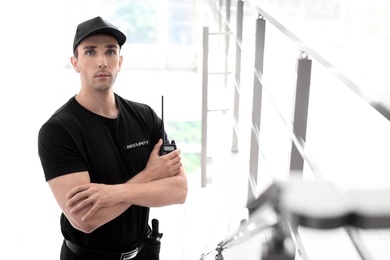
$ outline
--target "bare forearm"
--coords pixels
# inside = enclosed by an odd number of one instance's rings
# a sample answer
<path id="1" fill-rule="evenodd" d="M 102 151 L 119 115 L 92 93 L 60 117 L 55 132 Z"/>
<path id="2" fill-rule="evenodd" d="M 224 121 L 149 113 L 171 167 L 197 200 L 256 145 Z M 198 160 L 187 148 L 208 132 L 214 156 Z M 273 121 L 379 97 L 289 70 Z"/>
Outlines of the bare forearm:
<path id="1" fill-rule="evenodd" d="M 67 193 L 67 198 L 68 216 L 74 226 L 79 229 L 87 233 L 92 231 L 117 217 L 132 205 L 137 205 L 147 207 L 156 207 L 184 203 L 187 195 L 187 181 L 186 174 L 180 161 L 179 150 L 174 151 L 169 154 L 163 156 L 159 156 L 158 151 L 160 146 L 156 145 L 151 155 L 145 168 L 124 184 L 109 185 L 94 183 L 88 183 L 88 180 L 84 180 L 85 184 L 76 186 Z"/>
<path id="2" fill-rule="evenodd" d="M 111 221 L 119 216 L 128 209 L 131 205 L 123 203 L 119 203 L 109 207 L 102 207 L 97 210 L 91 217 L 84 221 L 83 218 L 91 208 L 93 206 L 88 206 L 75 213 L 68 213 L 68 218 L 71 222 L 74 227 L 85 233 L 90 233 L 98 228 Z"/>
<path id="3" fill-rule="evenodd" d="M 126 192 L 126 194 L 124 197 L 124 203 L 143 206 L 148 207 L 157 207 L 170 205 L 175 204 L 180 204 L 185 202 L 187 194 L 187 182 L 186 175 L 183 168 L 181 168 L 180 173 L 174 176 L 152 181 L 145 183 L 138 182 L 134 180 L 128 182 L 124 184 Z"/>
<path id="4" fill-rule="evenodd" d="M 122 190 L 117 195 L 120 202 L 108 207 L 101 207 L 86 220 L 83 219 L 93 206 L 91 205 L 85 207 L 75 213 L 70 212 L 68 219 L 70 219 L 73 226 L 85 233 L 90 233 L 105 224 L 117 217 L 127 210 L 132 205 L 136 205 L 148 207 L 157 207 L 175 204 L 181 204 L 185 202 L 187 194 L 187 180 L 183 169 L 179 174 L 175 176 L 145 183 L 134 183 L 130 181 L 128 183 L 115 185 L 118 190 Z"/>

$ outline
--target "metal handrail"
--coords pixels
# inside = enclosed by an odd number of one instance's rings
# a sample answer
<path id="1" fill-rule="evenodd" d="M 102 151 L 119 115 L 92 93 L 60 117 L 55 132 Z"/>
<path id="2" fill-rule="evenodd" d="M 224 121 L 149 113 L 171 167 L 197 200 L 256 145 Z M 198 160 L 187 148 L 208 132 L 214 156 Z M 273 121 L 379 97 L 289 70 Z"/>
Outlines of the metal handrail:
<path id="1" fill-rule="evenodd" d="M 246 0 L 245 2 L 250 4 L 257 12 L 263 18 L 286 36 L 295 44 L 300 47 L 302 58 L 310 56 L 326 69 L 346 86 L 354 92 L 381 114 L 386 117 L 386 114 L 372 103 L 372 97 L 352 80 L 333 65 L 332 63 L 306 43 L 307 36 L 297 28 L 290 23 L 285 21 L 282 14 L 265 1 L 259 0 Z M 323 180 L 323 176 L 311 155 L 306 152 L 305 147 L 305 141 L 303 137 L 297 133 L 293 126 L 285 120 L 271 94 L 264 83 L 262 73 L 252 65 L 253 74 L 256 80 L 262 84 L 263 89 L 267 92 L 269 99 L 276 110 L 285 127 L 289 130 L 290 137 L 302 158 L 316 176 L 318 180 Z M 218 249 L 222 251 L 224 247 L 240 244 L 237 238 L 238 233 L 244 236 L 240 236 L 240 241 L 251 237 L 253 232 L 247 233 L 243 232 L 247 226 L 243 226 L 232 236 L 228 237 L 218 244 Z M 235 39 L 236 45 L 240 48 L 247 59 L 252 62 L 252 61 L 242 48 L 243 43 L 233 32 L 230 25 L 230 21 L 228 21 L 221 10 L 219 10 L 219 15 L 223 22 L 226 29 L 225 34 L 229 34 Z M 348 235 L 363 259 L 370 259 L 363 245 L 359 241 L 355 233 L 350 229 L 346 229 Z M 308 259 L 296 228 L 288 223 L 290 233 L 298 249 L 302 249 L 301 255 L 304 259 Z M 260 131 L 253 121 L 251 127 L 257 144 L 260 145 Z M 254 229 L 254 232 L 261 232 L 268 228 L 273 228 L 276 223 L 259 229 Z M 252 218 L 248 219 L 248 225 L 261 223 Z M 234 85 L 238 92 L 240 91 L 240 83 L 235 78 Z M 234 120 L 233 126 L 236 131 L 238 128 L 238 123 Z M 255 184 L 250 175 L 249 177 L 249 184 Z M 215 250 L 202 255 L 206 256 Z"/>
<path id="2" fill-rule="evenodd" d="M 298 45 L 301 50 L 313 58 L 321 64 L 325 68 L 330 72 L 338 79 L 342 82 L 349 88 L 381 114 L 387 118 L 389 111 L 384 111 L 380 109 L 372 102 L 375 99 L 368 92 L 364 90 L 356 83 L 350 78 L 343 73 L 327 59 L 322 55 L 306 43 L 308 38 L 311 38 L 301 31 L 290 22 L 285 21 L 286 19 L 284 15 L 266 1 L 262 0 L 245 0 L 249 4 L 269 22 L 286 36 L 297 45 Z"/>
<path id="3" fill-rule="evenodd" d="M 293 254 L 292 249 L 288 247 L 286 241 L 291 238 L 299 242 L 300 244 L 300 236 L 295 232 L 293 237 L 286 234 L 287 229 L 291 230 L 292 226 L 289 220 L 283 218 L 280 213 L 279 206 L 280 195 L 282 191 L 281 187 L 276 184 L 270 186 L 255 202 L 250 209 L 250 217 L 247 221 L 242 223 L 240 227 L 234 232 L 226 237 L 225 239 L 218 243 L 215 249 L 212 249 L 202 254 L 200 259 L 205 259 L 205 257 L 215 254 L 215 253 L 220 254 L 225 250 L 233 246 L 237 246 L 263 232 L 270 230 L 274 231 L 274 234 L 268 239 L 275 242 L 280 239 L 279 243 L 285 244 L 282 248 L 278 248 L 278 250 L 288 249 L 287 252 L 290 256 Z M 299 251 L 303 260 L 308 260 L 306 251 L 302 246 Z M 224 258 L 215 258 L 219 260 Z"/>
<path id="4" fill-rule="evenodd" d="M 318 167 L 313 159 L 309 154 L 305 152 L 305 142 L 300 136 L 295 134 L 294 130 L 288 122 L 284 118 L 272 96 L 268 89 L 266 84 L 262 81 L 263 76 L 261 72 L 257 71 L 254 65 L 250 65 L 254 75 L 258 81 L 262 84 L 270 100 L 282 122 L 289 132 L 292 140 L 296 146 L 301 155 L 307 163 L 307 164 L 318 179 L 323 179 L 323 176 Z M 274 21 L 273 25 L 277 28 L 283 32 L 288 32 L 288 37 L 300 46 L 307 46 L 300 39 L 299 37 L 292 33 L 292 29 L 287 29 L 287 27 L 282 25 L 275 19 L 270 14 L 269 6 L 266 8 L 261 8 L 256 6 L 258 12 L 268 21 Z M 226 34 L 230 34 L 234 39 L 236 43 L 241 50 L 243 55 L 248 62 L 253 62 L 249 54 L 245 52 L 242 45 L 242 41 L 237 38 L 232 29 L 230 23 L 226 19 L 222 11 L 218 13 L 221 17 L 225 25 L 229 30 L 228 32 L 223 32 Z M 305 47 L 304 49 L 307 50 L 310 55 L 313 53 L 309 47 Z M 357 89 L 359 87 L 350 80 L 349 81 L 353 87 L 355 85 Z M 240 87 L 236 81 L 234 83 L 236 87 L 239 91 Z M 261 141 L 258 134 L 256 134 L 257 142 Z M 250 0 L 245 2 L 247 2 L 253 5 L 254 0 Z M 325 61 L 327 61 L 317 54 L 312 57 L 320 57 Z M 238 129 L 237 125 L 234 122 L 234 127 Z M 331 67 L 330 62 L 328 67 Z M 276 12 L 274 9 L 272 12 Z M 256 130 L 255 133 L 258 133 Z"/>

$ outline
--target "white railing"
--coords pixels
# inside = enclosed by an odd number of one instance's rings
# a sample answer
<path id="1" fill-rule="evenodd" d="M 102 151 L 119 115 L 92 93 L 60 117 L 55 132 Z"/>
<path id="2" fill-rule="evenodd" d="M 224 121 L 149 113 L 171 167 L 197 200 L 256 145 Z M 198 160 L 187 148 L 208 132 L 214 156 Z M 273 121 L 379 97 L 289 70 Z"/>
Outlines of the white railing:
<path id="1" fill-rule="evenodd" d="M 261 146 L 267 146 L 261 132 L 263 128 L 263 117 L 270 109 L 278 118 L 279 125 L 283 126 L 281 139 L 290 141 L 282 145 L 275 143 L 274 151 L 280 149 L 279 157 L 280 161 L 287 165 L 285 173 L 274 174 L 276 170 L 270 173 L 272 180 L 283 179 L 288 179 L 293 175 L 302 178 L 305 171 L 309 171 L 312 178 L 322 181 L 325 177 L 314 155 L 307 147 L 306 139 L 308 126 L 309 103 L 311 99 L 310 88 L 313 75 L 312 70 L 313 62 L 337 81 L 345 88 L 349 89 L 361 99 L 365 105 L 374 109 L 386 118 L 389 113 L 381 104 L 374 103 L 371 95 L 335 66 L 311 44 L 301 27 L 296 27 L 277 10 L 264 1 L 249 0 L 243 1 L 217 1 L 209 0 L 210 9 L 215 19 L 217 31 L 210 32 L 210 27 L 205 27 L 203 33 L 203 65 L 202 146 L 201 160 L 202 178 L 201 185 L 205 188 L 210 180 L 207 170 L 208 153 L 207 148 L 209 101 L 208 91 L 209 87 L 209 77 L 213 76 L 209 68 L 211 57 L 216 54 L 211 52 L 210 37 L 218 37 L 219 42 L 218 46 L 222 53 L 223 61 L 219 72 L 225 76 L 224 81 L 226 88 L 233 87 L 233 96 L 231 106 L 233 136 L 231 142 L 231 152 L 239 153 L 241 148 L 249 149 L 248 157 L 249 165 L 248 182 L 248 203 L 257 199 L 263 190 L 259 187 L 262 177 L 259 171 L 262 163 L 267 164 L 267 159 Z M 290 54 L 277 60 L 271 56 L 265 61 L 266 51 L 285 53 L 284 49 L 277 50 L 272 44 L 272 40 L 281 38 L 290 46 Z M 292 84 L 294 88 L 283 88 L 292 92 L 284 92 L 278 93 L 274 88 L 273 77 L 267 77 L 267 73 L 272 74 L 281 74 L 277 76 L 285 79 L 283 84 Z M 249 145 L 240 145 L 240 136 L 245 135 L 244 130 L 250 135 Z M 288 70 L 286 63 L 291 64 L 291 55 L 295 55 L 296 66 L 295 70 Z M 245 128 L 242 122 L 243 117 L 250 118 L 249 127 Z M 289 107 L 283 102 L 284 96 L 291 97 Z M 270 69 L 265 72 L 268 63 L 273 63 L 274 72 Z M 292 228 L 290 233 L 294 236 L 299 236 L 296 228 Z M 266 27 L 270 26 L 271 36 L 266 33 Z M 248 84 L 248 74 L 252 79 L 253 85 Z M 352 242 L 357 241 L 349 232 Z M 243 103 L 244 95 L 247 102 Z M 234 72 L 229 71 L 233 66 Z M 254 45 L 249 41 L 253 39 Z M 233 58 L 231 52 L 235 53 Z"/>

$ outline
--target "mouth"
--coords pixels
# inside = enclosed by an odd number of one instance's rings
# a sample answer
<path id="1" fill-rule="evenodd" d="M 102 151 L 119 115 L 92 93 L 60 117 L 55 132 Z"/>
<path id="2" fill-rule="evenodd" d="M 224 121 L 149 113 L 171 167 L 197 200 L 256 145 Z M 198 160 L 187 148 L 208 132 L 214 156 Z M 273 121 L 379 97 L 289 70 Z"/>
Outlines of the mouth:
<path id="1" fill-rule="evenodd" d="M 110 74 L 102 73 L 98 73 L 100 74 L 96 74 L 95 77 L 100 78 L 106 78 L 112 76 Z"/>

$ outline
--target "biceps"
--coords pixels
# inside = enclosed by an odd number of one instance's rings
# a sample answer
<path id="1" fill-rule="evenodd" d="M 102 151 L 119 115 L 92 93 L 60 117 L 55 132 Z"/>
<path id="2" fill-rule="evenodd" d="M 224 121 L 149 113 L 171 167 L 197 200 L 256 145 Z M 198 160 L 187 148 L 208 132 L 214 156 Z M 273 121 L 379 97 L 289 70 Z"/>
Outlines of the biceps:
<path id="1" fill-rule="evenodd" d="M 62 211 L 67 217 L 71 222 L 76 221 L 77 215 L 70 213 L 70 208 L 66 206 L 67 201 L 66 194 L 73 188 L 79 185 L 84 184 L 90 183 L 89 173 L 85 171 L 86 172 L 81 172 L 73 173 L 57 177 L 48 181 L 48 183 L 55 198 L 58 204 Z"/>

